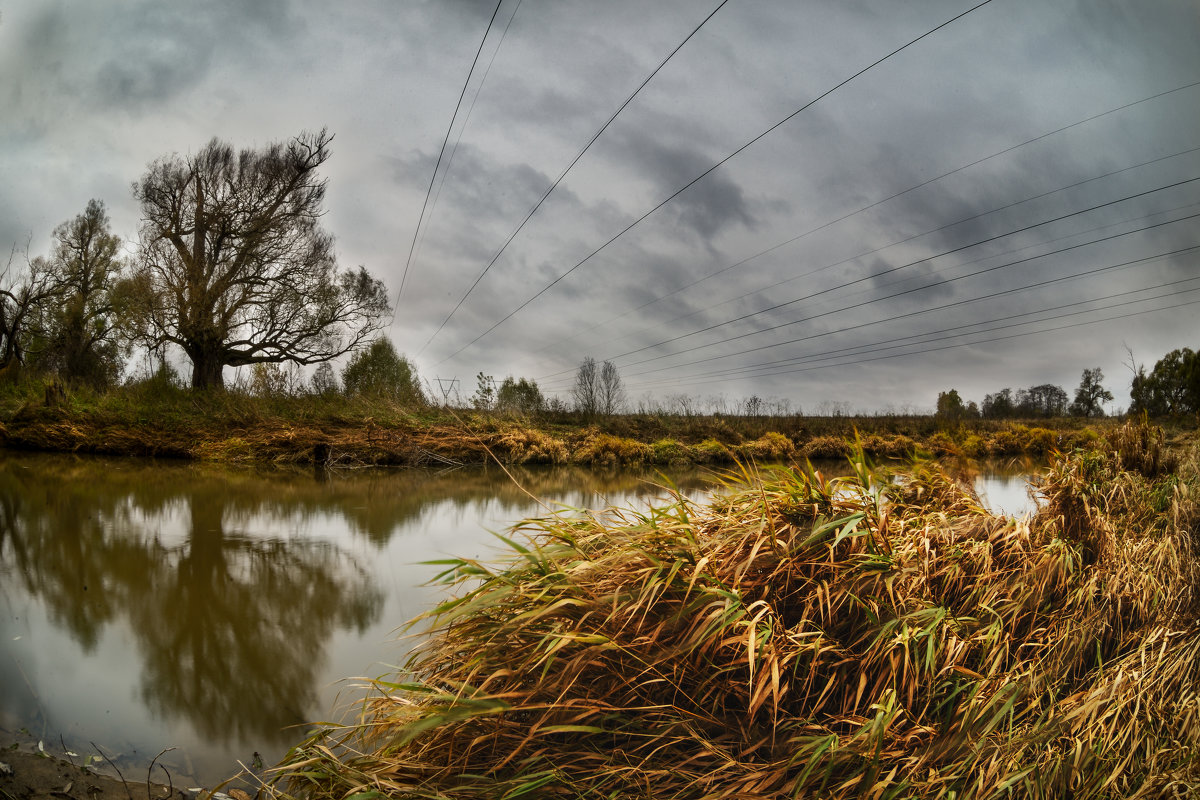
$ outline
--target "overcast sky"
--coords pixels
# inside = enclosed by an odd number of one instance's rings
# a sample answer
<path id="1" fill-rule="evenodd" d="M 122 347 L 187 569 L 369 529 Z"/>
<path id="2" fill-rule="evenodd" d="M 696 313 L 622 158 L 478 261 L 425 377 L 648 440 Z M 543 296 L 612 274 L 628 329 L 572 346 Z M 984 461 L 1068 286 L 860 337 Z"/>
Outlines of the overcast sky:
<path id="1" fill-rule="evenodd" d="M 1148 366 L 1172 348 L 1200 345 L 1200 216 L 1200 115 L 1200 22 L 1195 0 L 992 0 L 825 94 L 873 63 L 971 8 L 978 0 L 863 1 L 728 0 L 612 121 L 468 294 L 468 290 L 551 185 L 654 69 L 717 7 L 718 1 L 503 0 L 450 133 L 412 262 L 407 258 L 442 143 L 496 3 L 467 1 L 331 3 L 301 0 L 199 2 L 0 0 L 0 244 L 45 254 L 53 228 L 101 198 L 133 258 L 140 213 L 129 188 L 155 157 L 196 151 L 214 136 L 251 148 L 325 126 L 334 134 L 325 222 L 345 267 L 364 265 L 400 297 L 389 334 L 426 379 L 457 377 L 469 395 L 477 372 L 528 377 L 563 393 L 584 356 L 617 363 L 630 395 L 787 398 L 794 408 L 931 409 L 938 391 L 954 387 L 969 401 L 1001 388 L 1053 383 L 1073 391 L 1084 368 L 1100 366 L 1120 408 L 1128 403 L 1127 347 Z"/>

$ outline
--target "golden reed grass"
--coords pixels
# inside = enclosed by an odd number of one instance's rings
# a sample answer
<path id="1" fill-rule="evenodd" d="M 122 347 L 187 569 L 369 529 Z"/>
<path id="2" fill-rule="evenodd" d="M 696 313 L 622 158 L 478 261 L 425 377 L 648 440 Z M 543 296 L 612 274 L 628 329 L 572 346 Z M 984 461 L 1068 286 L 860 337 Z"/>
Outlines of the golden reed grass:
<path id="1" fill-rule="evenodd" d="M 1037 483 L 1042 509 L 1027 519 L 996 517 L 935 464 L 915 465 L 898 480 L 876 472 L 859 454 L 851 477 L 827 479 L 810 467 L 730 477 L 730 494 L 699 507 L 681 499 L 645 513 L 612 512 L 592 517 L 553 516 L 521 523 L 509 541 L 513 559 L 501 566 L 455 559 L 442 577 L 461 592 L 425 616 L 433 630 L 396 680 L 377 681 L 355 724 L 327 727 L 291 751 L 269 788 L 277 796 L 363 800 L 374 798 L 1043 798 L 1183 797 L 1200 790 L 1200 517 L 1196 455 L 1171 471 L 1154 434 L 1131 427 L 1097 450 L 1060 456 Z"/>

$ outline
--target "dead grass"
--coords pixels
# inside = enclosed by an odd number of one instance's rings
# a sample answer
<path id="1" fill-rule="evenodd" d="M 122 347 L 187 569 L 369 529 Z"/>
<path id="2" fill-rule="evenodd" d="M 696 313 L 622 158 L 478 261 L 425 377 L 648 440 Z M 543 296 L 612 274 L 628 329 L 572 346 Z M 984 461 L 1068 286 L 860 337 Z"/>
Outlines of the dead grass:
<path id="1" fill-rule="evenodd" d="M 355 725 L 326 728 L 293 750 L 277 773 L 272 792 L 302 798 L 779 798 L 783 797 L 1060 798 L 1176 797 L 1200 790 L 1200 563 L 1195 454 L 1173 474 L 1153 478 L 1123 468 L 1152 437 L 1130 430 L 1123 449 L 1060 457 L 1039 485 L 1046 507 L 1030 520 L 991 517 L 968 491 L 935 467 L 923 465 L 895 484 L 856 456 L 853 476 L 828 480 L 812 468 L 730 476 L 753 486 L 700 508 L 681 499 L 655 510 L 582 519 L 559 515 L 525 522 L 512 534 L 513 560 L 497 565 L 454 559 L 442 577 L 460 593 L 427 615 L 432 632 L 398 677 L 377 682 Z"/>

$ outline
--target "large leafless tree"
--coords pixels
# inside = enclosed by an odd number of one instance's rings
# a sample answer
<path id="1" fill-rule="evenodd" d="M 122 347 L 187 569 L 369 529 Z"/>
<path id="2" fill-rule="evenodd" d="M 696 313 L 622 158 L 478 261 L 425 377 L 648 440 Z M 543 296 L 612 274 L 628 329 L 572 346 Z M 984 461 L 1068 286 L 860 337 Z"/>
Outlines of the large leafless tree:
<path id="1" fill-rule="evenodd" d="M 193 362 L 192 385 L 197 388 L 223 386 L 222 367 L 274 362 L 323 363 L 354 349 L 370 338 L 389 309 L 385 287 L 363 268 L 343 272 L 337 268 L 332 238 L 320 225 L 327 182 L 317 173 L 329 156 L 331 136 L 325 130 L 261 148 L 237 151 L 215 138 L 192 156 L 171 155 L 155 161 L 132 189 L 142 208 L 140 267 L 133 281 L 141 331 L 152 344 L 178 344 Z"/>

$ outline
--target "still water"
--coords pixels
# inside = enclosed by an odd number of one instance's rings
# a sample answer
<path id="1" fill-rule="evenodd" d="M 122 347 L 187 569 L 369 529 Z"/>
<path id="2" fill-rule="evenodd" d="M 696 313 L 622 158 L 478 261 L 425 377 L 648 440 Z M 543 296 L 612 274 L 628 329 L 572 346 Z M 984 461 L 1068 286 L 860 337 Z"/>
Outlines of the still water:
<path id="1" fill-rule="evenodd" d="M 260 754 L 268 766 L 304 735 L 308 721 L 334 719 L 360 694 L 352 678 L 381 676 L 405 658 L 397 627 L 435 604 L 447 590 L 428 584 L 440 568 L 420 563 L 448 556 L 487 557 L 500 553 L 495 536 L 518 520 L 548 513 L 498 468 L 454 471 L 241 472 L 194 464 L 0 454 L 0 727 L 44 741 L 48 750 L 94 753 L 93 742 L 119 766 L 143 770 L 161 749 L 176 748 L 161 758 L 177 785 L 214 785 Z M 659 471 L 602 472 L 549 468 L 513 471 L 522 487 L 554 508 L 642 507 L 664 493 Z M 992 507 L 1016 515 L 1029 509 L 1022 467 L 985 469 L 975 484 Z M 714 488 L 711 472 L 691 469 L 667 471 L 667 476 L 685 495 L 700 499 Z"/>

